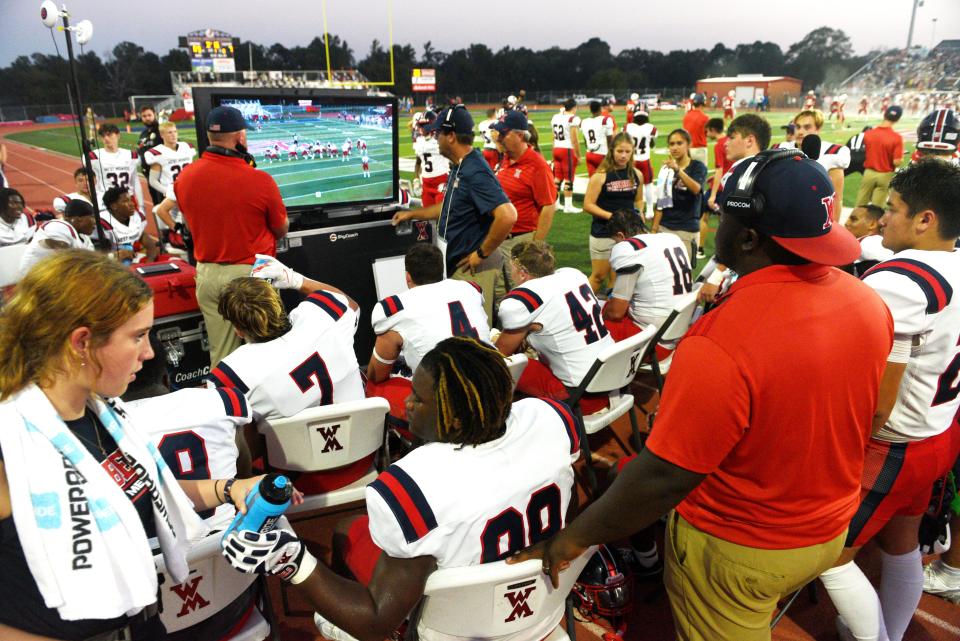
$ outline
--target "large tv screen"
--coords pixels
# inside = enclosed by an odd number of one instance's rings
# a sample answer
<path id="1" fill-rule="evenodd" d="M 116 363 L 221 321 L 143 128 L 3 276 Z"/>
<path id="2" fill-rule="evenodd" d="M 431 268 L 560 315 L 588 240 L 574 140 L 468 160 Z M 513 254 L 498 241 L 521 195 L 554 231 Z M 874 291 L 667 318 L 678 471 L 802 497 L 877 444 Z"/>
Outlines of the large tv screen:
<path id="1" fill-rule="evenodd" d="M 208 108 L 201 114 L 198 104 L 198 141 L 202 149 L 206 143 L 204 122 L 208 109 L 220 105 L 233 106 L 242 112 L 247 123 L 247 147 L 261 169 L 272 175 L 288 208 L 329 209 L 352 205 L 393 202 L 398 197 L 398 165 L 396 101 L 392 96 L 369 96 L 358 92 L 325 94 L 320 90 L 254 90 L 246 89 L 210 93 Z"/>

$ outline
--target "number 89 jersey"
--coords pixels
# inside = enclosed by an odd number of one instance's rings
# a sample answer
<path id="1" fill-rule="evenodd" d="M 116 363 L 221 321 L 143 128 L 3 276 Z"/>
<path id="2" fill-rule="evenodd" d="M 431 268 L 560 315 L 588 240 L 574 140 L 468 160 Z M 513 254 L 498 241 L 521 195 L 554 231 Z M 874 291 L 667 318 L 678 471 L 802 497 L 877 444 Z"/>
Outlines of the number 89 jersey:
<path id="1" fill-rule="evenodd" d="M 559 268 L 554 274 L 526 281 L 522 286 L 513 289 L 502 299 L 499 309 L 499 316 L 504 330 L 519 329 L 535 323 L 541 327 L 528 333 L 527 340 L 554 375 L 570 388 L 578 385 L 600 352 L 615 343 L 600 316 L 601 308 L 582 272 L 572 268 Z"/>
<path id="2" fill-rule="evenodd" d="M 310 295 L 288 315 L 292 326 L 287 333 L 271 341 L 245 344 L 227 356 L 208 375 L 208 386 L 238 387 L 246 396 L 255 415 L 269 419 L 289 417 L 309 407 L 364 399 L 364 394 L 359 369 L 353 347 L 353 342 L 358 320 L 358 312 L 349 307 L 346 296 L 319 289 Z"/>
<path id="3" fill-rule="evenodd" d="M 639 272 L 630 298 L 629 316 L 637 325 L 659 324 L 669 315 L 678 297 L 693 290 L 691 270 L 683 242 L 673 234 L 661 233 L 656 234 L 641 234 L 618 243 L 611 250 L 610 261 L 611 267 L 617 274 L 618 282 L 621 277 L 626 279 Z M 613 297 L 621 298 L 619 290 L 615 285 Z"/>
<path id="4" fill-rule="evenodd" d="M 530 398 L 513 403 L 503 437 L 477 446 L 435 442 L 419 447 L 386 469 L 365 491 L 370 533 L 374 542 L 393 558 L 411 558 L 423 555 L 435 556 L 439 568 L 468 566 L 498 561 L 525 547 L 551 537 L 563 527 L 573 485 L 572 464 L 579 454 L 582 425 L 566 405 L 552 400 Z"/>
<path id="5" fill-rule="evenodd" d="M 960 404 L 960 300 L 957 290 L 960 286 L 960 251 L 928 251 L 909 249 L 900 252 L 864 273 L 863 280 L 878 293 L 887 305 L 894 320 L 895 341 L 911 340 L 912 345 L 900 385 L 896 402 L 887 423 L 875 434 L 879 439 L 892 442 L 911 442 L 938 435 L 949 428 Z"/>

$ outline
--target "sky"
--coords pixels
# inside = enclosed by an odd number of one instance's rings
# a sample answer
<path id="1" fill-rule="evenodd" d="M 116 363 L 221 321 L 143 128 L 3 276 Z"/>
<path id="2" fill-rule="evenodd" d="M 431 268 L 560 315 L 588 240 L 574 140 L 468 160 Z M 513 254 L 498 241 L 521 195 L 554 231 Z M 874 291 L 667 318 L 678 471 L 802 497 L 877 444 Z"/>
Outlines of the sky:
<path id="1" fill-rule="evenodd" d="M 448 52 L 472 43 L 483 43 L 495 51 L 505 46 L 541 49 L 553 46 L 572 47 L 596 35 L 609 43 L 614 53 L 636 47 L 666 51 L 681 48 L 710 48 L 719 41 L 730 47 L 759 40 L 776 42 L 785 50 L 811 30 L 826 25 L 844 30 L 850 37 L 857 55 L 878 47 L 905 47 L 913 0 L 737 0 L 723 4 L 713 0 L 610 3 L 594 17 L 587 10 L 589 1 L 549 0 L 522 0 L 510 4 L 509 13 L 499 3 L 456 0 L 392 0 L 394 43 L 412 44 L 421 55 L 423 42 L 431 41 L 435 49 Z M 321 0 L 164 0 L 160 2 L 122 2 L 118 0 L 70 0 L 66 3 L 74 21 L 89 19 L 94 23 L 94 37 L 87 47 L 103 55 L 120 41 L 129 40 L 161 55 L 177 45 L 177 36 L 210 27 L 262 44 L 305 45 L 324 31 Z M 347 40 L 359 60 L 364 57 L 373 39 L 388 42 L 388 0 L 326 0 L 329 31 Z M 36 52 L 54 54 L 53 42 L 39 18 L 40 0 L 0 0 L 0 22 L 5 28 L 0 43 L 0 66 L 7 66 L 15 57 Z M 960 39 L 960 0 L 920 0 L 913 43 L 928 46 L 942 39 Z M 146 8 L 153 6 L 155 17 L 145 18 Z M 63 51 L 63 35 L 57 32 L 57 43 Z M 701 16 L 699 23 L 691 23 L 690 16 Z M 622 14 L 610 9 L 623 6 Z"/>

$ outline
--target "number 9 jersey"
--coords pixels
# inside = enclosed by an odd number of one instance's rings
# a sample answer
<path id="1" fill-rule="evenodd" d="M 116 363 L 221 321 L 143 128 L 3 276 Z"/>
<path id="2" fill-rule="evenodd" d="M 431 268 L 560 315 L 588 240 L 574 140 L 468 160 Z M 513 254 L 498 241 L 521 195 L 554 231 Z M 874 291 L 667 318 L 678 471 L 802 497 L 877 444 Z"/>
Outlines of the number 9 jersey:
<path id="1" fill-rule="evenodd" d="M 504 330 L 521 329 L 532 324 L 541 325 L 540 329 L 532 328 L 526 339 L 553 374 L 570 388 L 578 385 L 600 352 L 615 343 L 601 317 L 601 308 L 582 272 L 573 268 L 561 268 L 551 275 L 529 280 L 509 292 L 500 302 L 499 316 Z"/>
<path id="2" fill-rule="evenodd" d="M 245 393 L 256 416 L 272 419 L 292 416 L 309 407 L 364 399 L 364 393 L 358 363 L 352 347 L 359 317 L 358 311 L 349 307 L 346 296 L 319 289 L 312 293 L 290 313 L 291 330 L 271 341 L 243 345 L 223 359 L 208 375 L 207 386 L 234 387 Z"/>

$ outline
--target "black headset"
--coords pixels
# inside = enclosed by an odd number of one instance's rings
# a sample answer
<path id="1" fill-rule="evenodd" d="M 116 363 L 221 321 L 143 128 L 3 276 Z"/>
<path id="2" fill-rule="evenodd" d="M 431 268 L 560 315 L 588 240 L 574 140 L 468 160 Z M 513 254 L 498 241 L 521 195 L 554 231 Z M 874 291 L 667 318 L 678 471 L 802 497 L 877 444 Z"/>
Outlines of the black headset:
<path id="1" fill-rule="evenodd" d="M 228 148 L 217 145 L 208 145 L 204 151 L 207 152 L 229 157 L 241 158 L 243 160 L 252 167 L 256 167 L 256 163 L 254 157 L 246 151 L 246 148 L 238 145 L 242 150 Z"/>
<path id="2" fill-rule="evenodd" d="M 723 204 L 724 212 L 743 218 L 755 218 L 762 215 L 765 207 L 765 196 L 759 192 L 754 193 L 754 188 L 758 177 L 765 167 L 774 162 L 798 157 L 807 158 L 802 152 L 796 149 L 767 149 L 745 160 L 747 166 L 737 181 L 735 189 L 726 199 Z"/>

